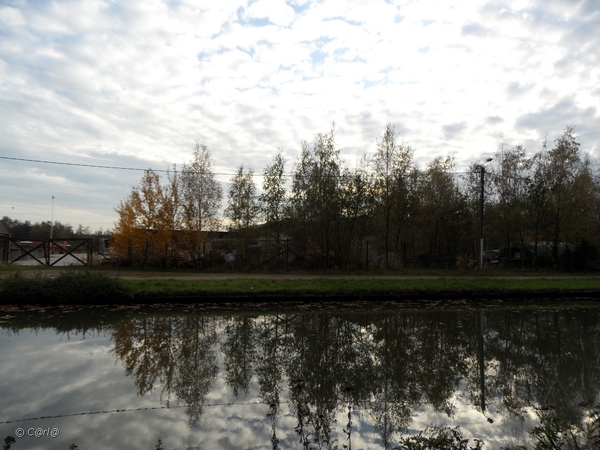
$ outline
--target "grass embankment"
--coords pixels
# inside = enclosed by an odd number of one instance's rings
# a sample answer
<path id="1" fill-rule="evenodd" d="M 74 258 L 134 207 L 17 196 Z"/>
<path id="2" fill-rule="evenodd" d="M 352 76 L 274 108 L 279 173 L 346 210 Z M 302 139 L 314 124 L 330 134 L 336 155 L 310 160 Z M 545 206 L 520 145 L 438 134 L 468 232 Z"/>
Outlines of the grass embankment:
<path id="1" fill-rule="evenodd" d="M 366 277 L 358 275 L 352 278 L 326 275 L 321 278 L 308 278 L 280 275 L 269 278 L 264 276 L 251 278 L 246 274 L 242 279 L 233 274 L 229 278 L 209 279 L 176 279 L 175 274 L 148 275 L 142 279 L 120 279 L 117 273 L 74 270 L 62 272 L 54 277 L 44 276 L 43 271 L 34 275 L 24 276 L 20 271 L 0 280 L 0 303 L 8 304 L 31 303 L 95 304 L 167 301 L 193 301 L 293 299 L 298 300 L 323 299 L 399 299 L 440 299 L 463 298 L 478 299 L 495 298 L 574 297 L 600 297 L 600 276 L 567 278 L 563 276 L 529 277 L 472 277 L 463 275 L 413 278 Z"/>
<path id="2" fill-rule="evenodd" d="M 254 297 L 335 297 L 354 298 L 358 297 L 407 298 L 450 296 L 480 296 L 533 295 L 548 296 L 573 295 L 578 293 L 582 295 L 591 295 L 600 294 L 600 277 L 588 278 L 531 278 L 527 279 L 445 277 L 421 279 L 363 279 L 359 278 L 293 279 L 233 279 L 185 280 L 165 279 L 123 280 L 138 296 L 149 297 L 217 297 L 221 296 Z"/>

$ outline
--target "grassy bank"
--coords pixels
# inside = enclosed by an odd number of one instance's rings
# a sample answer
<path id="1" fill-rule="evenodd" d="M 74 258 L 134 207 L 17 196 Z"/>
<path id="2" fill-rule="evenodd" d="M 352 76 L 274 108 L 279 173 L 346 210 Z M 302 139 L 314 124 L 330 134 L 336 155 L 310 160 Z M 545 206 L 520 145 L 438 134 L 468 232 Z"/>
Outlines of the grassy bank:
<path id="1" fill-rule="evenodd" d="M 528 296 L 595 295 L 600 294 L 600 278 L 530 278 L 526 279 L 442 277 L 441 278 L 413 279 L 340 279 L 331 278 L 321 279 L 225 279 L 191 280 L 160 279 L 122 280 L 137 296 L 172 298 L 183 297 L 187 298 L 228 296 L 249 297 L 321 297 L 360 298 L 368 297 L 397 298 L 427 298 L 448 296 L 493 297 L 513 295 Z"/>
<path id="2" fill-rule="evenodd" d="M 118 273 L 111 273 L 77 270 L 61 272 L 51 277 L 43 272 L 25 275 L 20 271 L 0 279 L 0 302 L 5 304 L 26 303 L 117 303 L 188 300 L 194 301 L 226 299 L 246 300 L 275 298 L 280 299 L 342 298 L 419 299 L 469 298 L 544 297 L 582 296 L 591 297 L 600 297 L 600 276 L 586 277 L 479 277 L 457 276 L 386 278 L 346 277 L 325 276 L 321 278 L 279 275 L 276 279 L 265 276 L 251 278 L 249 274 L 241 278 L 234 275 L 217 278 L 187 279 L 177 279 L 174 274 L 145 274 L 139 277 L 120 278 Z"/>

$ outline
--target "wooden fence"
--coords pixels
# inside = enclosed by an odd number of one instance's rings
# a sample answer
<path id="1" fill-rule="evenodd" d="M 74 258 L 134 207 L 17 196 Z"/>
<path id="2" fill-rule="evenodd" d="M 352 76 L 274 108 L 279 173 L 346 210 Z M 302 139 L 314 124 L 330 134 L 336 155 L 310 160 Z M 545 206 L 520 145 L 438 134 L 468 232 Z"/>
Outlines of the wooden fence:
<path id="1" fill-rule="evenodd" d="M 1 262 L 4 264 L 27 265 L 59 266 L 72 265 L 83 265 L 90 266 L 96 263 L 109 260 L 108 254 L 93 247 L 93 238 L 75 238 L 25 241 L 6 236 L 0 236 L 0 248 Z"/>

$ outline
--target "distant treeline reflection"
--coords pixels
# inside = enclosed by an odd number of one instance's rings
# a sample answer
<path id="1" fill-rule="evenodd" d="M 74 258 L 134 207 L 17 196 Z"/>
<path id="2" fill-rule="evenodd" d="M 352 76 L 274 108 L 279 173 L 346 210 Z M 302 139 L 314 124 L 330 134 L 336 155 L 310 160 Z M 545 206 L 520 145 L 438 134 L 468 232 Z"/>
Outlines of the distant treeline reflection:
<path id="1" fill-rule="evenodd" d="M 259 388 L 259 401 L 270 406 L 271 414 L 277 416 L 281 404 L 287 402 L 298 419 L 297 434 L 308 435 L 322 443 L 329 442 L 333 428 L 346 426 L 335 422 L 338 413 L 356 407 L 369 414 L 385 448 L 393 447 L 396 433 L 405 431 L 411 423 L 411 415 L 417 407 L 427 406 L 450 417 L 454 414 L 457 391 L 490 421 L 509 415 L 523 417 L 535 408 L 551 410 L 562 425 L 579 427 L 593 413 L 600 386 L 600 358 L 598 316 L 594 311 L 489 312 L 399 312 L 384 314 L 279 314 L 252 316 L 212 317 L 189 315 L 132 319 L 113 326 L 115 354 L 135 381 L 139 394 L 144 395 L 160 382 L 163 399 L 185 402 L 190 426 L 199 422 L 212 383 L 218 376 L 218 351 L 222 353 L 225 380 L 235 397 L 243 397 L 255 382 Z M 490 404 L 494 405 L 493 413 L 487 410 Z"/>

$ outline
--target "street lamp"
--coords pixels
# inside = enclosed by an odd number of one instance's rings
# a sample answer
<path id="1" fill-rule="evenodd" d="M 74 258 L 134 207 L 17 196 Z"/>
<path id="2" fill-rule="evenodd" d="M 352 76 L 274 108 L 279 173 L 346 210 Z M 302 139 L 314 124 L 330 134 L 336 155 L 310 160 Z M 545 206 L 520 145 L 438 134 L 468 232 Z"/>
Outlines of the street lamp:
<path id="1" fill-rule="evenodd" d="M 52 203 L 51 204 L 51 221 L 50 236 L 50 240 L 52 240 L 53 236 L 53 227 L 54 223 L 53 219 L 54 201 L 55 196 L 52 196 L 51 199 Z"/>
<path id="2" fill-rule="evenodd" d="M 481 184 L 480 207 L 480 258 L 479 264 L 480 270 L 483 270 L 484 254 L 483 234 L 484 232 L 484 176 L 485 172 L 484 165 L 489 162 L 493 161 L 493 158 L 488 158 L 484 163 L 480 165 L 480 178 Z"/>

